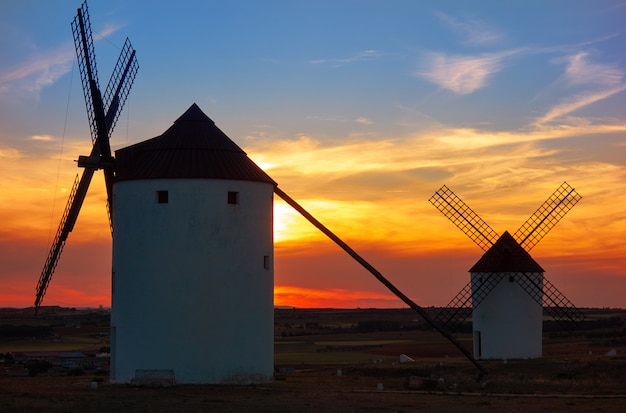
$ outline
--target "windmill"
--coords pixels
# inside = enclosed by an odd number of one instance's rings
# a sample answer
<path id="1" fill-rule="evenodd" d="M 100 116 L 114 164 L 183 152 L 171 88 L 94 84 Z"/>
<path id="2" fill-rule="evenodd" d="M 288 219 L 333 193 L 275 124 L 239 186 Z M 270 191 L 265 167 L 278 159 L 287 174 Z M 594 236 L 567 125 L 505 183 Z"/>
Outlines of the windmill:
<path id="1" fill-rule="evenodd" d="M 86 0 L 77 11 L 77 15 L 71 24 L 85 100 L 93 147 L 89 156 L 78 156 L 78 166 L 84 168 L 82 176 L 77 175 L 48 256 L 45 263 L 36 288 L 35 313 L 40 307 L 66 241 L 75 224 L 93 176 L 97 170 L 102 169 L 104 173 L 107 195 L 107 206 L 110 222 L 112 213 L 111 204 L 114 175 L 114 160 L 111 154 L 109 139 L 131 88 L 138 68 L 135 51 L 127 37 L 103 97 L 100 90 L 87 3 Z"/>
<path id="2" fill-rule="evenodd" d="M 116 179 L 113 186 L 114 216 L 111 329 L 111 380 L 120 383 L 175 379 L 177 383 L 245 383 L 270 380 L 273 373 L 273 194 L 280 197 L 338 245 L 456 346 L 481 372 L 486 373 L 459 341 L 436 325 L 429 314 L 403 294 L 376 269 L 278 187 L 277 183 L 262 170 L 194 103 L 161 135 L 116 151 Z"/>
<path id="3" fill-rule="evenodd" d="M 94 145 L 91 156 L 78 158 L 85 171 L 73 190 L 37 288 L 36 309 L 40 305 L 66 239 L 74 224 L 94 172 L 102 168 L 105 174 L 113 241 L 111 329 L 111 381 L 119 383 L 173 383 L 245 383 L 270 380 L 273 374 L 273 194 L 278 195 L 343 249 L 460 350 L 483 373 L 487 373 L 461 343 L 435 323 L 429 314 L 401 292 L 378 271 L 291 198 L 194 104 L 161 135 L 116 151 L 114 163 L 108 139 L 137 71 L 135 54 L 127 40 L 104 98 L 100 99 L 87 7 L 84 3 L 72 25 Z"/>
<path id="4" fill-rule="evenodd" d="M 475 358 L 535 358 L 541 356 L 542 323 L 544 311 L 551 316 L 566 330 L 573 330 L 585 317 L 557 288 L 544 277 L 544 270 L 532 259 L 529 252 L 565 215 L 582 197 L 565 181 L 521 226 L 512 236 L 506 231 L 500 236 L 466 204 L 448 188 L 444 185 L 428 200 L 486 253 L 470 270 L 471 280 L 435 318 L 450 331 L 456 331 L 471 314 L 473 322 L 474 354 Z"/>

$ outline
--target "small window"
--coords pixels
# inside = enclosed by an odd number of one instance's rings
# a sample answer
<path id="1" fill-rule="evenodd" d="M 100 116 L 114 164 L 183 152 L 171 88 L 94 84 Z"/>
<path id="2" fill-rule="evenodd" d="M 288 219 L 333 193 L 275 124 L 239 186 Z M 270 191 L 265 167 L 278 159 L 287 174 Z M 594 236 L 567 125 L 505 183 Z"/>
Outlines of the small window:
<path id="1" fill-rule="evenodd" d="M 167 190 L 158 190 L 157 192 L 156 190 L 157 199 L 157 203 L 161 204 L 165 204 L 169 202 L 169 194 Z"/>
<path id="2" fill-rule="evenodd" d="M 270 269 L 270 256 L 266 256 L 268 255 L 264 256 L 264 268 L 268 270 Z"/>
<path id="3" fill-rule="evenodd" d="M 227 200 L 228 204 L 233 205 L 235 205 L 239 204 L 239 192 L 231 191 L 228 192 Z"/>

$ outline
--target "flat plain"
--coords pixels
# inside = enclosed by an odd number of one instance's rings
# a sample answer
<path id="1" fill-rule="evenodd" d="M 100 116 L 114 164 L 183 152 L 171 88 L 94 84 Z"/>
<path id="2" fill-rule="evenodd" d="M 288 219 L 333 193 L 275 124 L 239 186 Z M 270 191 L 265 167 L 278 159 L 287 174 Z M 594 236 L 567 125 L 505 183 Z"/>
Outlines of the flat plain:
<path id="1" fill-rule="evenodd" d="M 71 367 L 56 366 L 35 374 L 26 368 L 27 360 L 7 362 L 5 356 L 0 373 L 0 404 L 3 412 L 69 412 L 149 411 L 154 412 L 293 412 L 512 412 L 517 411 L 622 412 L 626 398 L 626 311 L 610 309 L 585 310 L 587 320 L 572 333 L 563 332 L 546 320 L 542 358 L 534 360 L 499 360 L 479 361 L 489 374 L 483 375 L 451 345 L 408 309 L 277 309 L 275 313 L 275 376 L 271 382 L 237 386 L 225 385 L 180 385 L 164 388 L 109 384 L 105 358 Z M 0 309 L 0 355 L 12 354 L 15 358 L 32 356 L 36 352 L 80 352 L 91 357 L 108 349 L 108 312 L 104 309 L 69 309 L 48 306 L 36 319 L 31 310 Z M 456 335 L 471 350 L 471 334 L 467 330 Z M 414 362 L 400 362 L 401 353 L 411 358 Z"/>

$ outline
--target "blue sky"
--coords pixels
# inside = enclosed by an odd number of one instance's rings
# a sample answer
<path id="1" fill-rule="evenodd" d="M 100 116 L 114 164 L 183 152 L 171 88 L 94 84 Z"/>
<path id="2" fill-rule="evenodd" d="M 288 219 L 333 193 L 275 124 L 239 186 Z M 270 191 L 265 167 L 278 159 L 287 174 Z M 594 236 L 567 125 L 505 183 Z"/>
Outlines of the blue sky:
<path id="1" fill-rule="evenodd" d="M 584 305 L 619 305 L 626 290 L 622 243 L 626 223 L 624 179 L 626 175 L 626 64 L 625 41 L 626 1 L 286 1 L 89 1 L 101 88 L 105 86 L 126 36 L 136 47 L 140 70 L 111 142 L 115 149 L 159 135 L 194 101 L 291 195 L 311 209 L 321 220 L 395 269 L 398 283 L 424 303 L 440 305 L 455 293 L 428 280 L 428 289 L 415 280 L 415 272 L 424 262 L 428 271 L 453 257 L 460 257 L 448 280 L 459 290 L 479 252 L 426 202 L 430 195 L 444 183 L 456 191 L 496 229 L 514 231 L 563 180 L 569 181 L 585 198 L 564 221 L 564 229 L 537 254 L 558 263 L 551 272 Z M 23 238 L 28 260 L 12 258 L 12 272 L 0 273 L 7 280 L 40 272 L 50 231 L 54 231 L 76 169 L 72 160 L 89 152 L 89 132 L 70 28 L 80 1 L 25 1 L 0 4 L 0 170 L 3 175 L 0 215 L 9 223 L 0 234 L 7 245 Z M 110 261 L 110 245 L 102 201 L 104 186 L 96 180 L 79 221 L 80 239 L 96 243 L 104 264 Z M 300 241 L 321 251 L 319 238 L 279 203 L 278 257 Z M 277 284 L 320 290 L 321 284 L 277 268 Z M 374 295 L 382 293 L 374 285 L 346 282 L 326 287 Z M 81 270 L 60 267 L 57 281 L 69 289 Z M 93 276 L 97 291 L 106 290 L 110 267 Z M 399 268 L 392 261 L 398 254 L 415 258 Z M 567 279 L 573 268 L 580 268 L 575 282 Z M 592 277 L 589 268 L 597 268 L 602 255 L 602 270 Z M 601 292 L 586 294 L 591 285 L 602 285 Z M 15 286 L 16 298 L 24 290 Z"/>
<path id="2" fill-rule="evenodd" d="M 245 135 L 257 124 L 275 125 L 288 136 L 321 126 L 330 136 L 342 131 L 358 130 L 358 120 L 370 120 L 368 130 L 390 131 L 405 122 L 433 123 L 488 127 L 493 130 L 524 127 L 581 93 L 604 92 L 621 87 L 624 56 L 620 51 L 625 6 L 620 1 L 571 1 L 509 2 L 319 1 L 215 2 L 144 2 L 92 1 L 89 5 L 96 44 L 96 53 L 102 81 L 105 85 L 125 36 L 130 37 L 140 57 L 141 72 L 129 104 L 135 122 L 151 123 L 162 114 L 178 113 L 193 100 L 238 136 Z M 1 50 L 3 79 L 3 110 L 57 106 L 64 112 L 73 60 L 73 49 L 69 22 L 75 13 L 75 1 L 26 1 L 3 6 Z M 620 105 L 607 101 L 591 109 L 596 116 L 618 116 Z M 22 106 L 6 105 L 6 98 L 20 98 Z M 30 67 L 31 75 L 12 80 L 11 70 L 18 76 Z M 162 117 L 162 126 L 166 127 L 172 115 Z M 50 122 L 58 119 L 53 111 Z M 81 105 L 80 98 L 70 103 Z"/>

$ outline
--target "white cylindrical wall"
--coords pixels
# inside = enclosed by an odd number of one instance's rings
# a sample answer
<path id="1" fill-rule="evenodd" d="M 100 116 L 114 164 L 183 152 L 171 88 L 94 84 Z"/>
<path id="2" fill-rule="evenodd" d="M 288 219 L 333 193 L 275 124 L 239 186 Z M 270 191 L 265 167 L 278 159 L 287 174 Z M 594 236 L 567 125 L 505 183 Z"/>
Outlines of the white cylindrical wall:
<path id="1" fill-rule="evenodd" d="M 174 371 L 176 383 L 244 383 L 270 380 L 273 374 L 273 184 L 262 182 L 210 179 L 154 179 L 121 181 L 114 185 L 113 241 L 111 379 L 118 383 L 128 383 L 142 371 Z"/>
<path id="2" fill-rule="evenodd" d="M 478 359 L 517 359 L 538 358 L 542 356 L 543 308 L 514 278 L 525 276 L 519 273 L 472 273 L 471 278 L 473 297 L 481 296 L 480 290 L 486 288 L 480 283 L 490 283 L 486 277 L 497 277 L 499 280 L 495 286 L 472 312 L 474 357 Z M 543 273 L 525 273 L 539 289 L 535 292 L 540 298 L 542 293 Z"/>

